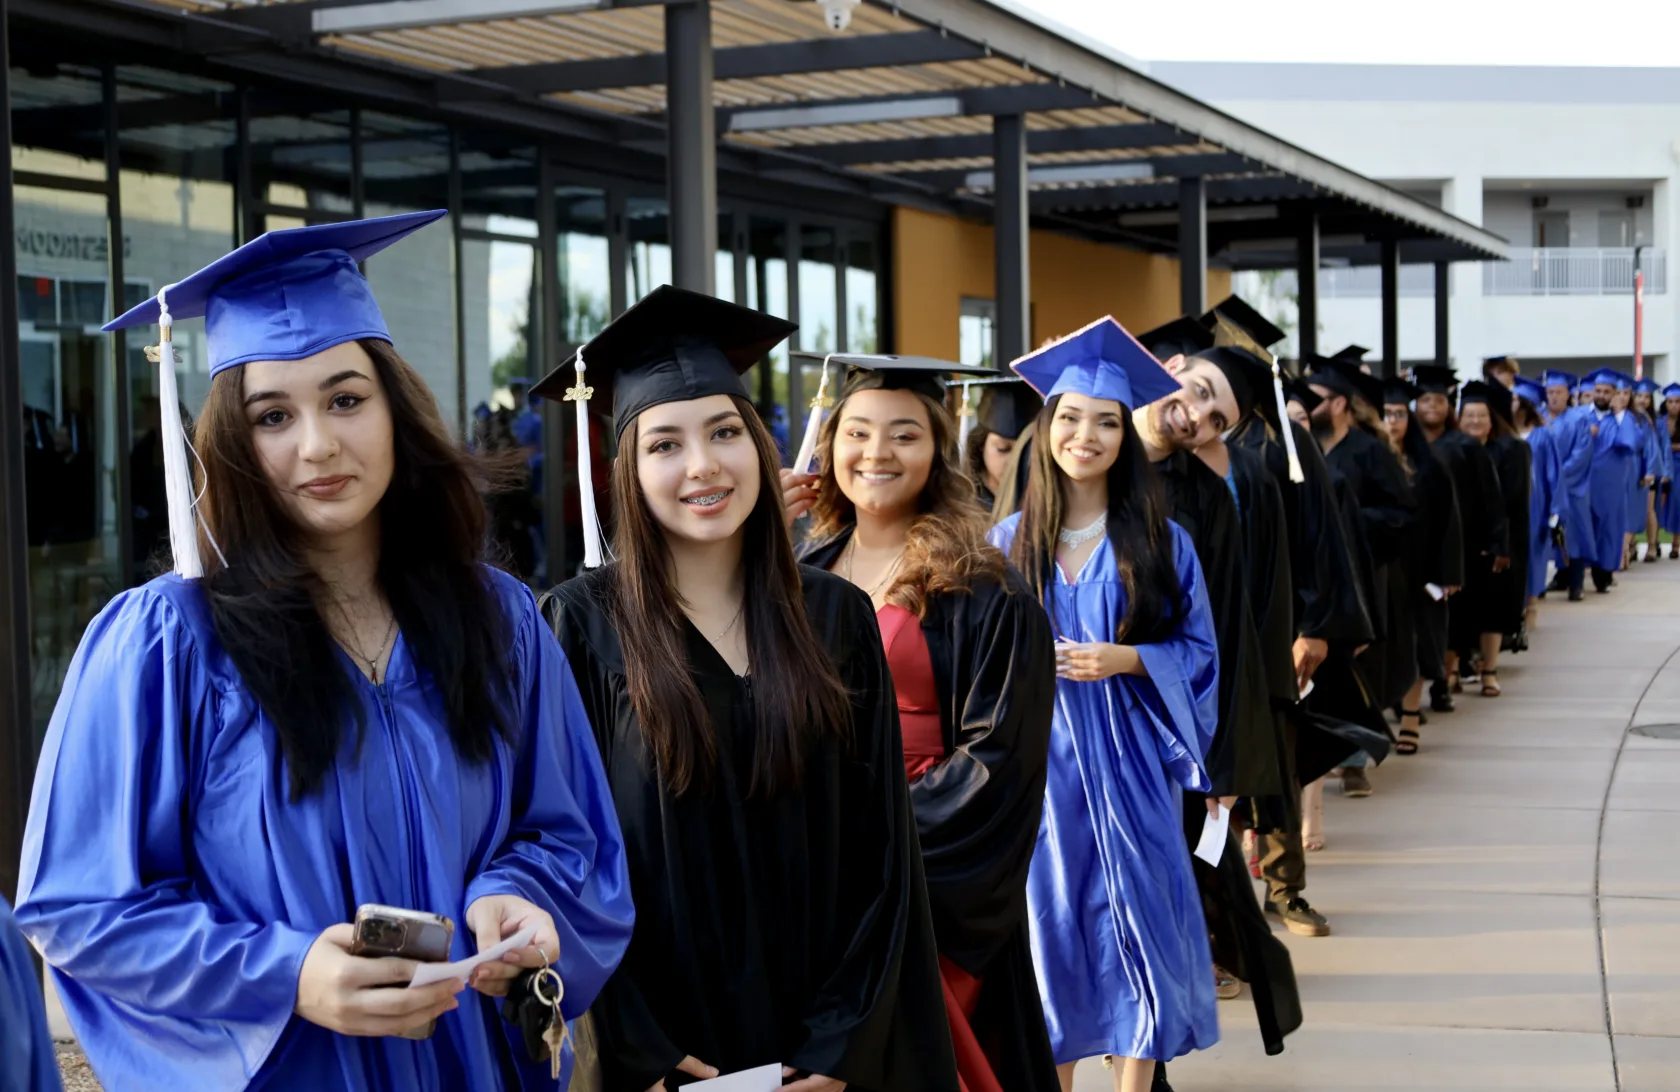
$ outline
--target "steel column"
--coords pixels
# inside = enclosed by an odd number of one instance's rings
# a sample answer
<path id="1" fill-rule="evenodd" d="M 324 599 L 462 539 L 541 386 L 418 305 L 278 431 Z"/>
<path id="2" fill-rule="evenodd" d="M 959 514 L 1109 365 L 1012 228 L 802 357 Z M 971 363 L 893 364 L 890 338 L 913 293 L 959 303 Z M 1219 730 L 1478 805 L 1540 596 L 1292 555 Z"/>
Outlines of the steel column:
<path id="1" fill-rule="evenodd" d="M 669 232 L 672 251 L 672 273 L 676 286 L 706 293 L 715 292 L 715 254 L 717 245 L 716 125 L 713 101 L 713 56 L 709 0 L 667 4 L 665 11 L 666 53 L 668 59 L 667 110 Z"/>
<path id="2" fill-rule="evenodd" d="M 609 304 L 612 317 L 616 318 L 629 308 L 629 272 L 630 252 L 627 223 L 625 194 L 617 184 L 609 184 L 606 194 L 606 224 L 609 267 Z"/>
<path id="3" fill-rule="evenodd" d="M 1026 353 L 1030 347 L 1030 242 L 1027 144 L 1024 114 L 998 115 L 993 118 L 995 295 L 996 299 L 994 365 L 1000 369 Z"/>
<path id="4" fill-rule="evenodd" d="M 460 166 L 460 133 L 452 127 L 448 134 L 448 156 L 447 200 L 450 216 L 452 238 L 453 292 L 455 336 L 455 370 L 457 405 L 457 424 L 461 441 L 467 445 L 472 439 L 470 410 L 468 406 L 466 318 L 464 292 L 464 240 L 462 235 L 464 215 L 464 189 Z"/>
<path id="5" fill-rule="evenodd" d="M 0 158 L 0 328 L 0 894 L 15 902 L 23 829 L 32 787 L 35 754 L 30 680 L 28 570 L 22 415 L 12 168 L 10 155 Z M 9 76 L 9 20 L 7 0 L 0 0 L 0 137 L 8 148 L 12 142 Z"/>
<path id="6" fill-rule="evenodd" d="M 125 456 L 132 450 L 132 381 L 129 372 L 126 330 L 113 331 L 108 347 L 112 355 L 114 386 L 113 410 L 115 419 L 114 442 L 117 453 L 114 496 L 116 520 L 118 566 L 122 586 L 129 587 L 134 575 L 131 461 Z M 127 309 L 120 178 L 119 125 L 115 65 L 108 61 L 102 67 L 107 191 L 108 245 L 108 275 L 112 300 L 110 314 L 119 315 Z"/>
<path id="7" fill-rule="evenodd" d="M 1207 309 L 1207 234 L 1206 207 L 1207 187 L 1205 177 L 1193 176 L 1179 179 L 1179 258 L 1181 269 L 1181 312 L 1186 315 L 1201 316 Z"/>
<path id="8" fill-rule="evenodd" d="M 1445 262 L 1437 262 L 1434 266 L 1434 305 L 1435 363 L 1448 367 L 1450 355 L 1449 333 L 1450 307 L 1450 265 Z"/>
<path id="9" fill-rule="evenodd" d="M 799 270 L 802 248 L 802 226 L 798 221 L 790 220 L 785 224 L 784 249 L 788 318 L 797 324 L 801 313 L 801 288 Z M 786 412 L 788 420 L 789 451 L 797 451 L 802 442 L 807 405 L 803 390 L 803 373 L 800 365 L 789 354 L 788 359 Z M 786 346 L 787 350 L 804 349 L 803 332 L 796 329 Z"/>
<path id="10" fill-rule="evenodd" d="M 1398 341 L 1399 335 L 1399 287 L 1400 263 L 1398 241 L 1391 239 L 1384 239 L 1381 244 L 1382 351 L 1381 374 L 1383 378 L 1392 378 L 1398 374 L 1400 357 Z"/>
<path id="11" fill-rule="evenodd" d="M 364 159 L 364 150 L 362 112 L 359 107 L 352 107 L 349 112 L 350 148 L 350 197 L 352 208 L 352 218 L 361 219 L 365 217 Z"/>
<path id="12" fill-rule="evenodd" d="M 539 365 L 531 378 L 541 378 L 560 363 L 561 352 L 559 316 L 561 312 L 558 283 L 556 185 L 552 149 L 545 144 L 539 148 L 536 208 L 538 225 L 537 257 L 539 284 L 540 313 L 528 316 L 527 336 L 541 346 Z M 558 583 L 572 575 L 566 552 L 567 538 L 564 521 L 567 489 L 572 485 L 565 471 L 566 418 L 574 408 L 563 401 L 545 400 L 540 411 L 544 424 L 543 533 L 550 583 Z"/>
<path id="13" fill-rule="evenodd" d="M 1298 308 L 1298 354 L 1303 357 L 1318 353 L 1319 299 L 1317 274 L 1320 267 L 1320 232 L 1316 213 L 1308 213 L 1298 238 L 1297 261 Z"/>

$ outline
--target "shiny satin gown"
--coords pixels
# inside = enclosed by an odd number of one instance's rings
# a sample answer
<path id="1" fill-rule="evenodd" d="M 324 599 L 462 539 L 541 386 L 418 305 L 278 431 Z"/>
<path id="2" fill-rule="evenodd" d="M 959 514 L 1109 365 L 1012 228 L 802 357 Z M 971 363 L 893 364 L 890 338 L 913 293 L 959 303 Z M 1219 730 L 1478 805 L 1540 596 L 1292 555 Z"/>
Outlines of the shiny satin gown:
<path id="1" fill-rule="evenodd" d="M 515 740 L 499 741 L 489 762 L 469 765 L 454 751 L 438 692 L 399 636 L 382 683 L 371 684 L 346 659 L 366 725 L 358 748 L 351 733 L 320 789 L 295 802 L 277 765 L 278 743 L 215 635 L 206 597 L 198 584 L 170 575 L 117 596 L 89 626 L 69 671 L 41 755 L 23 853 L 17 920 L 47 960 L 71 1023 L 107 1092 L 260 1089 L 445 1091 L 556 1087 L 547 1063 L 533 1064 L 493 998 L 467 991 L 428 1041 L 341 1036 L 293 1015 L 304 956 L 324 928 L 354 919 L 359 903 L 376 903 L 443 914 L 457 923 L 450 958 L 463 959 L 477 950 L 464 911 L 482 895 L 518 895 L 551 913 L 558 929 L 567 1019 L 581 1015 L 618 964 L 630 940 L 633 915 L 624 846 L 597 750 L 572 675 L 529 590 L 506 574 L 486 571 L 510 624 Z"/>
<path id="2" fill-rule="evenodd" d="M 1178 622 L 1162 641 L 1136 646 L 1150 677 L 1122 675 L 1095 682 L 1058 680 L 1044 815 L 1028 882 L 1029 919 L 1034 959 L 1055 1059 L 1060 1064 L 1103 1054 L 1167 1061 L 1218 1042 L 1218 1029 L 1208 936 L 1182 830 L 1179 790 L 1209 791 L 1204 757 L 1215 731 L 1218 697 L 1217 643 L 1202 574 L 1190 538 L 1178 525 L 1169 524 L 1179 584 Z M 1048 606 L 1058 638 L 1073 641 L 1112 641 L 1126 604 L 1112 545 L 1105 537 L 1073 581 L 1058 567 Z M 991 541 L 1007 553 L 1019 523 L 1018 513 L 992 530 Z"/>

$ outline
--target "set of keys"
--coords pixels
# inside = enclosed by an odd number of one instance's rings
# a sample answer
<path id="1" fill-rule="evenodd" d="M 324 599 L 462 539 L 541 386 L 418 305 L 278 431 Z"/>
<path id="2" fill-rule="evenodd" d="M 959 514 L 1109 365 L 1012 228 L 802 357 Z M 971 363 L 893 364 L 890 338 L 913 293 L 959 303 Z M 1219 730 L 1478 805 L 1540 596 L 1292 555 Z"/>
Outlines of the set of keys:
<path id="1" fill-rule="evenodd" d="M 532 996 L 540 1003 L 552 1011 L 551 1021 L 542 1036 L 542 1041 L 548 1048 L 552 1079 L 558 1080 L 561 1074 L 563 1049 L 571 1034 L 561 1012 L 561 1002 L 564 996 L 564 984 L 558 973 L 546 963 L 544 967 L 536 973 L 531 983 Z"/>

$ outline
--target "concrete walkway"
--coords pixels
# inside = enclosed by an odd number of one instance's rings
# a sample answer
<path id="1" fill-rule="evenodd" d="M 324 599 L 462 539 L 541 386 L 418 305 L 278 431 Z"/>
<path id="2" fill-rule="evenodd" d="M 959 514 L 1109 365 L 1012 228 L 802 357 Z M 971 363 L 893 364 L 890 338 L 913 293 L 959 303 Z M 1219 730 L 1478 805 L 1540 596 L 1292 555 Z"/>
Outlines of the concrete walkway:
<path id="1" fill-rule="evenodd" d="M 1305 1022 L 1278 1058 L 1264 1057 L 1248 997 L 1221 1004 L 1223 1043 L 1169 1067 L 1175 1092 L 1343 1092 L 1356 1089 L 1553 1090 L 1560 1092 L 1676 1092 L 1680 1080 L 1680 744 L 1629 733 L 1630 726 L 1680 722 L 1680 562 L 1666 560 L 1623 574 L 1613 592 L 1574 605 L 1549 596 L 1529 652 L 1501 663 L 1502 698 L 1460 695 L 1458 712 L 1433 717 L 1418 757 L 1394 757 L 1373 773 L 1376 795 L 1361 800 L 1326 791 L 1327 849 L 1310 857 L 1308 898 L 1331 919 L 1335 935 L 1318 940 L 1288 936 L 1305 1008 Z M 1089 1061 L 1079 1070 L 1078 1092 L 1106 1092 L 1109 1075 Z"/>

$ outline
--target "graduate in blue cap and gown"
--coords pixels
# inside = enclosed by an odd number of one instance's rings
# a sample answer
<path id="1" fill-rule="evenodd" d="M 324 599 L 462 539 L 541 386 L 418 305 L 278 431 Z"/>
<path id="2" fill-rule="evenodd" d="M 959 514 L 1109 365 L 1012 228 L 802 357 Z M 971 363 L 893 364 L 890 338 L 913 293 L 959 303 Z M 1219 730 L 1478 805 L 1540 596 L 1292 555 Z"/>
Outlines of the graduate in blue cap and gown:
<path id="1" fill-rule="evenodd" d="M 1515 410 L 1515 424 L 1518 436 L 1530 447 L 1529 538 L 1529 570 L 1526 586 L 1530 612 L 1534 610 L 1533 602 L 1544 595 L 1548 584 L 1547 562 L 1551 555 L 1553 534 L 1560 521 L 1558 510 L 1561 459 L 1556 444 L 1562 434 L 1553 432 L 1545 424 L 1540 412 L 1546 401 L 1546 390 L 1536 381 L 1519 377 L 1512 389 L 1518 400 Z"/>
<path id="2" fill-rule="evenodd" d="M 0 896 L 0 1092 L 59 1092 L 61 1086 L 55 1048 L 50 1034 L 44 1009 L 40 980 L 28 946 L 18 929 L 8 903 Z"/>
<path id="3" fill-rule="evenodd" d="M 1658 560 L 1659 547 L 1656 499 L 1660 484 L 1669 476 L 1670 453 L 1666 430 L 1658 419 L 1655 399 L 1660 387 L 1652 380 L 1644 377 L 1632 383 L 1629 416 L 1635 420 L 1641 440 L 1638 476 L 1630 497 L 1629 532 L 1635 539 L 1642 531 L 1646 536 L 1647 549 L 1644 560 L 1649 564 Z M 1633 556 L 1633 544 L 1630 538 L 1629 557 Z"/>
<path id="4" fill-rule="evenodd" d="M 1641 455 L 1640 436 L 1626 409 L 1617 409 L 1614 404 L 1617 391 L 1631 389 L 1631 380 L 1613 369 L 1602 368 L 1583 378 L 1583 385 L 1590 389 L 1590 407 L 1583 418 L 1594 438 L 1594 452 L 1590 481 L 1593 533 L 1588 557 L 1596 592 L 1607 593 L 1624 561 L 1628 521 L 1627 509 L 1633 480 Z"/>
<path id="5" fill-rule="evenodd" d="M 1586 569 L 1592 556 L 1591 471 L 1596 440 L 1590 426 L 1591 409 L 1570 404 L 1579 380 L 1569 372 L 1548 369 L 1540 376 L 1546 399 L 1541 410 L 1557 461 L 1557 480 L 1553 489 L 1558 534 L 1554 536 L 1548 553 L 1559 569 L 1549 590 L 1567 591 L 1570 601 L 1582 600 Z"/>
<path id="6" fill-rule="evenodd" d="M 204 315 L 212 378 L 195 436 L 202 463 L 196 507 L 176 414 L 164 413 L 173 572 L 115 597 L 89 626 L 72 663 L 43 745 L 23 849 L 18 920 L 41 953 L 92 1067 L 107 1089 L 554 1089 L 558 1083 L 496 1012 L 519 969 L 551 964 L 564 979 L 564 1017 L 582 1014 L 624 954 L 633 917 L 623 843 L 585 711 L 563 655 L 525 586 L 482 562 L 487 527 L 478 468 L 452 439 L 419 375 L 399 357 L 359 263 L 444 214 L 431 212 L 268 232 L 110 323 L 108 329 L 159 323 L 162 403 L 175 405 L 172 323 Z M 352 921 L 367 903 L 441 916 L 453 922 L 451 961 L 534 929 L 528 944 L 458 980 L 405 990 L 416 963 L 355 955 Z"/>
<path id="7" fill-rule="evenodd" d="M 1668 478 L 1658 486 L 1658 516 L 1660 529 L 1680 536 L 1680 490 L 1675 489 L 1676 468 L 1680 468 L 1680 383 L 1671 383 L 1661 391 L 1663 398 L 1657 420 L 1661 439 L 1668 449 Z M 1680 544 L 1670 541 L 1669 559 L 1680 559 Z"/>
<path id="8" fill-rule="evenodd" d="M 1178 389 L 1178 383 L 1110 317 L 1015 362 L 1013 368 L 1050 402 L 1034 431 L 1033 461 L 1022 510 L 993 529 L 992 541 L 1007 553 L 1046 606 L 1058 638 L 1058 675 L 1045 810 L 1028 884 L 1032 946 L 1053 1050 L 1066 1089 L 1078 1059 L 1114 1055 L 1117 1087 L 1126 1092 L 1148 1089 L 1155 1064 L 1216 1043 L 1218 1032 L 1208 935 L 1181 830 L 1180 789 L 1205 792 L 1211 787 L 1203 762 L 1217 723 L 1219 687 L 1216 638 L 1201 569 L 1189 536 L 1172 521 L 1130 421 L 1130 411 Z"/>

